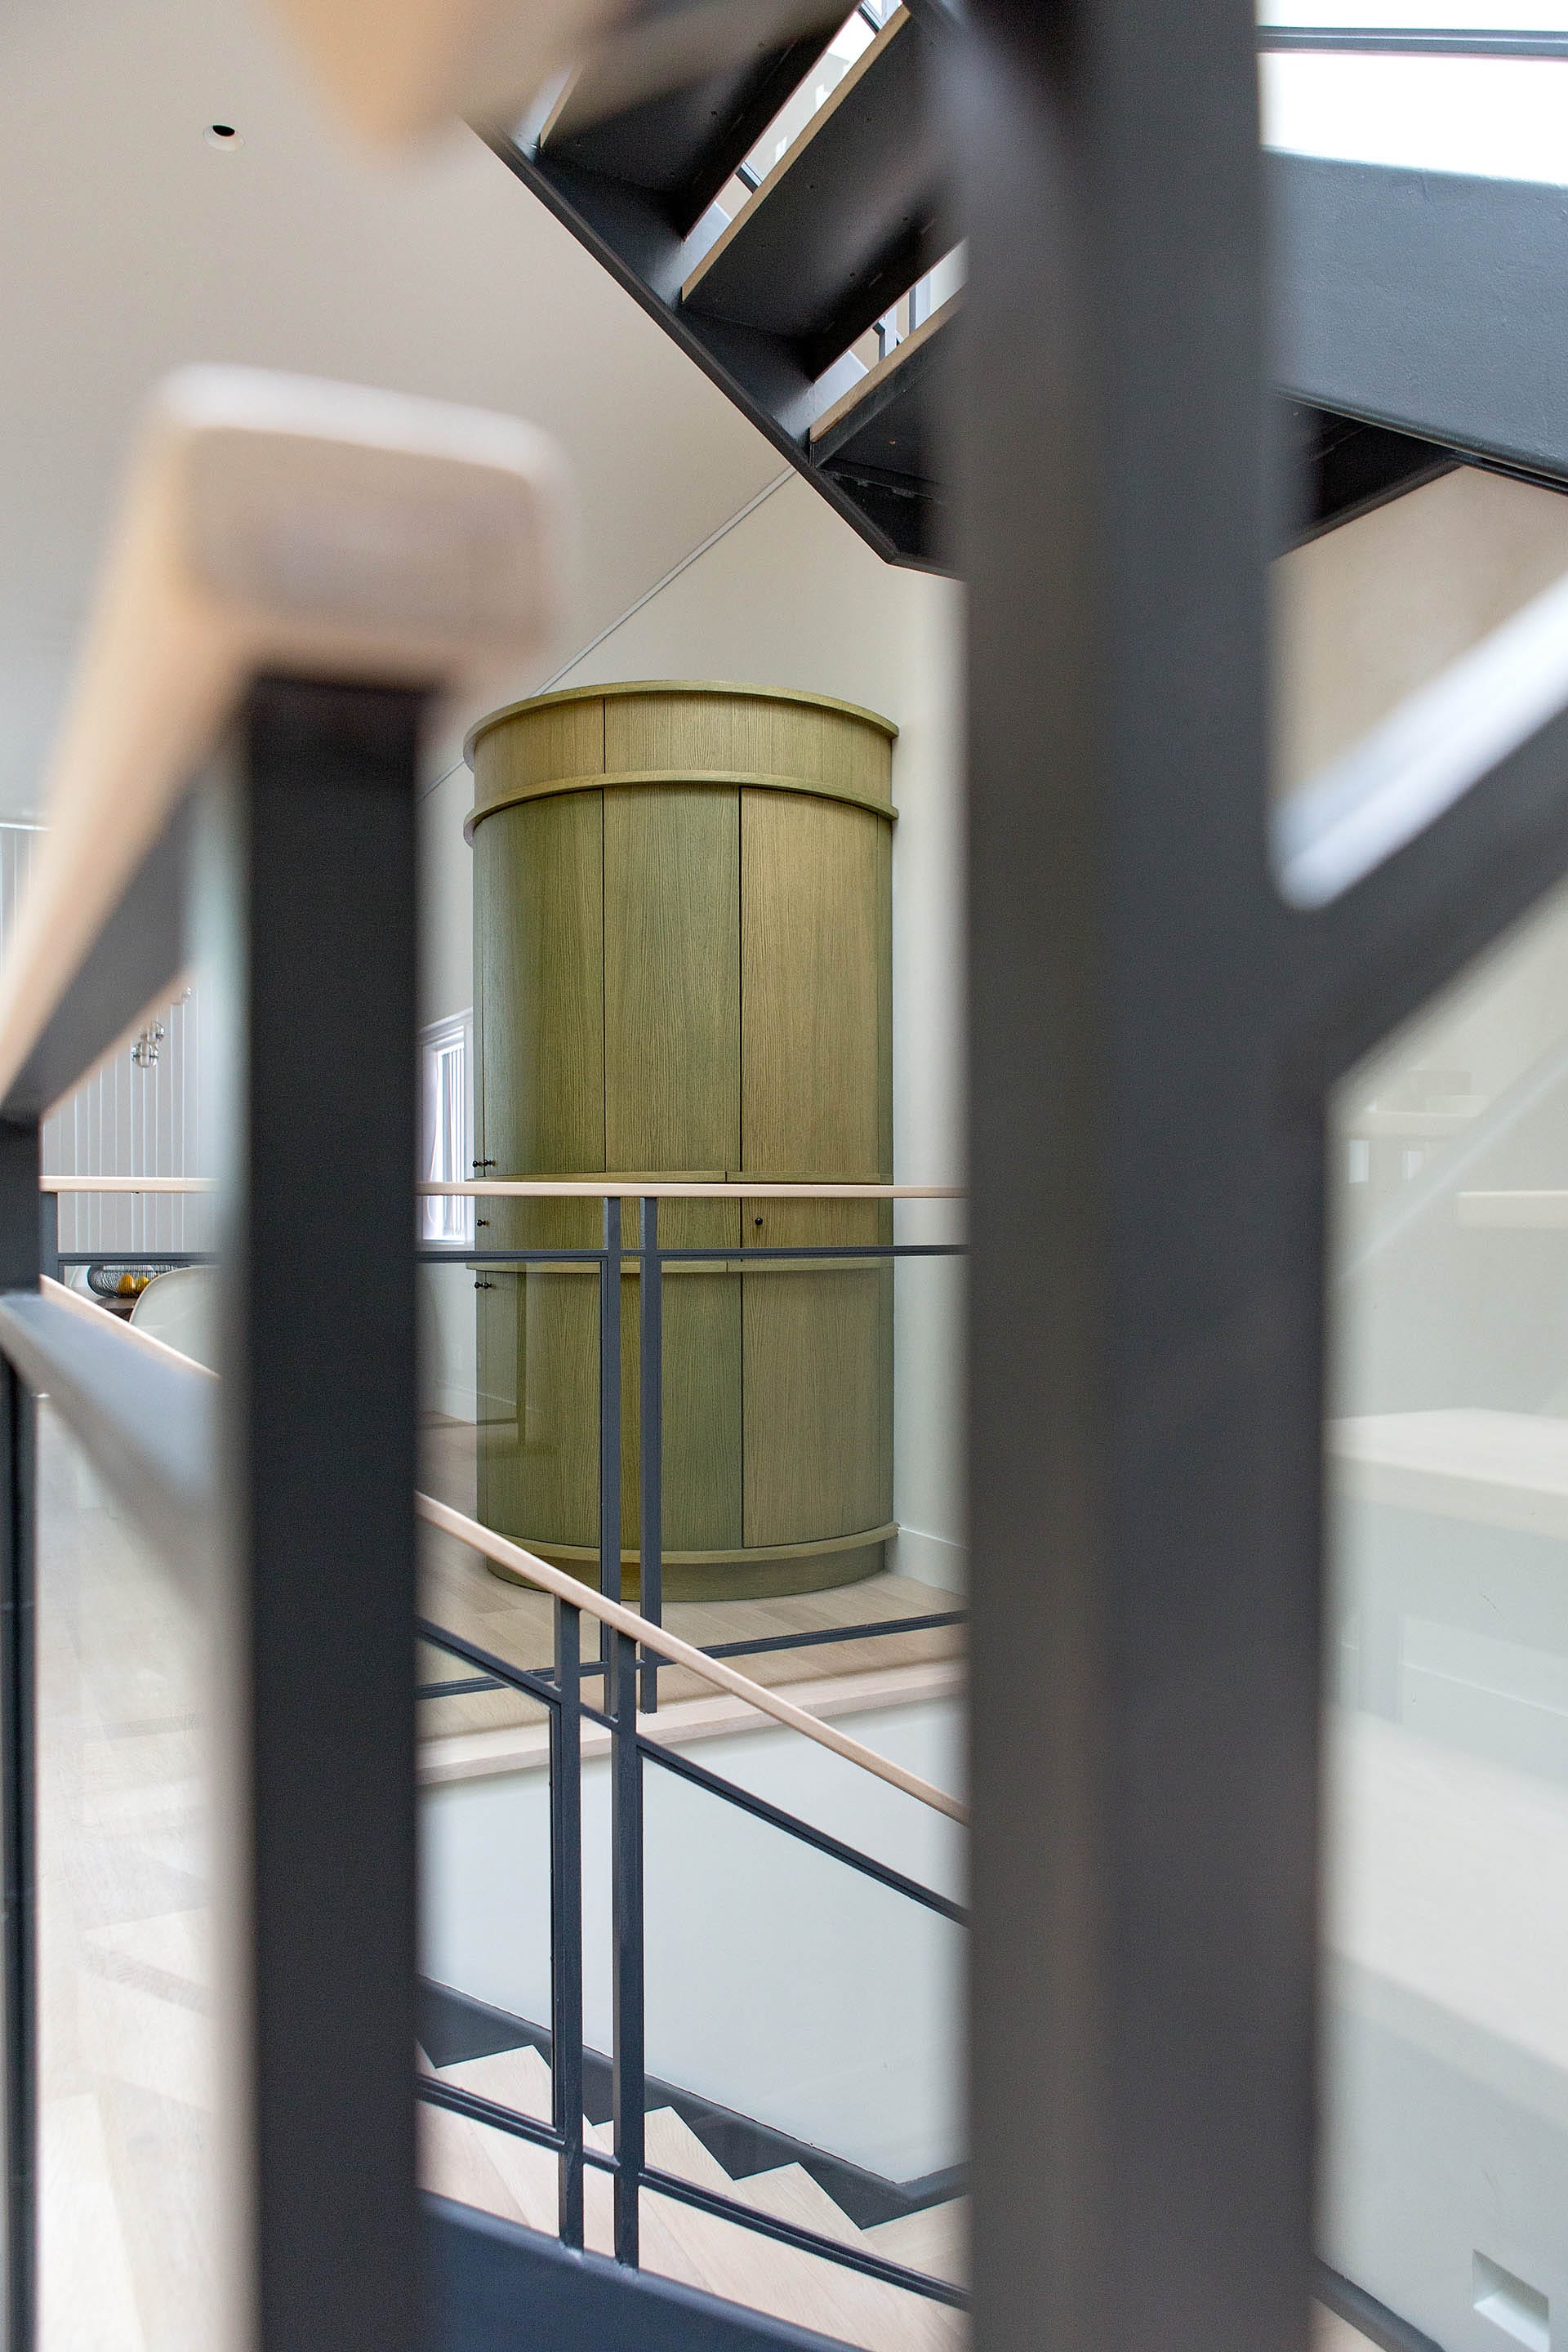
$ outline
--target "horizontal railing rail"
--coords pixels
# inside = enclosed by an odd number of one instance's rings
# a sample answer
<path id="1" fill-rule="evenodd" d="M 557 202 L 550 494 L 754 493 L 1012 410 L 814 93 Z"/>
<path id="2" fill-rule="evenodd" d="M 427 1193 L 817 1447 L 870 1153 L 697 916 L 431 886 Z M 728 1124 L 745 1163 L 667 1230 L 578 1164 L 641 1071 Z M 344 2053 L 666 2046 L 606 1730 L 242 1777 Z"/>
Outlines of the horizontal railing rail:
<path id="1" fill-rule="evenodd" d="M 600 1586 L 618 1599 L 620 1565 L 636 1560 L 641 1569 L 641 1616 L 656 1624 L 662 1622 L 662 1414 L 659 1399 L 662 1316 L 658 1294 L 667 1265 L 760 1268 L 774 1263 L 849 1265 L 967 1256 L 963 1242 L 872 1242 L 663 1247 L 658 1241 L 657 1203 L 662 1199 L 780 1199 L 798 1202 L 962 1202 L 965 1188 L 847 1182 L 721 1181 L 583 1176 L 417 1182 L 415 1196 L 597 1201 L 605 1205 L 643 1201 L 643 1237 L 620 1248 L 622 1266 L 640 1266 L 651 1276 L 652 1307 L 645 1306 L 639 1341 L 639 1376 L 649 1436 L 643 1452 L 642 1496 L 647 1530 L 634 1549 L 601 1544 Z M 968 1622 L 965 1609 L 806 1629 L 752 1641 L 701 1645 L 705 1654 L 721 1658 L 897 1637 L 948 1629 Z M 609 1247 L 546 1245 L 510 1248 L 453 1244 L 420 1244 L 415 1253 L 420 1265 L 459 1266 L 480 1274 L 574 1265 L 602 1270 L 609 1264 Z M 45 1178 L 43 1189 L 75 1192 L 209 1192 L 211 1178 L 73 1177 Z M 214 1251 L 110 1250 L 58 1252 L 52 1262 L 61 1266 L 127 1261 L 169 1268 L 214 1263 Z M 483 1675 L 418 1685 L 415 1697 L 425 1702 L 481 1694 L 489 1687 Z M 650 1648 L 643 1653 L 643 1706 L 651 1713 L 659 1704 L 658 1676 L 668 1662 Z M 600 1370 L 601 1427 L 608 1426 L 610 1387 L 616 1377 L 602 1331 Z M 612 1484 L 617 1468 L 602 1460 L 601 1471 Z M 603 1674 L 603 1664 L 588 1662 L 584 1674 Z"/>
<path id="2" fill-rule="evenodd" d="M 963 1200 L 967 1188 L 852 1181 L 839 1182 L 786 1181 L 773 1179 L 705 1181 L 576 1177 L 569 1178 L 469 1181 L 419 1181 L 411 1187 L 415 1197 L 514 1198 L 594 1200 L 680 1199 L 759 1199 L 889 1202 Z M 209 1177 L 46 1174 L 40 1178 L 40 1191 L 58 1193 L 152 1194 L 210 1193 L 217 1189 L 216 1180 Z"/>
<path id="3" fill-rule="evenodd" d="M 968 1925 L 963 1906 L 817 1826 L 683 1756 L 677 1756 L 656 1735 L 637 1734 L 644 1754 L 718 1797 L 910 1899 L 959 1925 Z M 482 1667 L 498 1686 L 509 1686 L 549 1706 L 555 1704 L 559 1695 L 549 1676 L 532 1669 L 515 1667 L 486 1648 L 422 1618 L 416 1629 L 423 1642 Z M 581 1718 L 616 1736 L 616 1717 L 584 1701 L 580 1705 Z M 583 1660 L 579 1672 L 586 1677 L 590 1662 Z"/>
<path id="4" fill-rule="evenodd" d="M 963 1801 L 792 1703 L 774 1688 L 751 1680 L 708 1652 L 684 1641 L 658 1624 L 447 1505 L 422 1494 L 416 1496 L 416 1510 L 430 1524 L 617 1633 L 657 1653 L 669 1664 L 679 1665 L 937 1811 L 961 1823 L 967 1820 Z M 495 1661 L 486 1658 L 486 1672 L 496 1672 Z M 456 1649 L 456 1643 L 443 1639 L 442 1646 Z"/>

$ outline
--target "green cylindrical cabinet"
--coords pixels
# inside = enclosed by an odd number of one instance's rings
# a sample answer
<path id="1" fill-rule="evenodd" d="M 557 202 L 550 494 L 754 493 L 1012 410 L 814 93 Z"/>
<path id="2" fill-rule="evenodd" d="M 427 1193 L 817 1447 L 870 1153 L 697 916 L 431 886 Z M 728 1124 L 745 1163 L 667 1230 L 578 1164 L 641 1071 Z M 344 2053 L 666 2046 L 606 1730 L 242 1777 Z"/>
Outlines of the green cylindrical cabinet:
<path id="1" fill-rule="evenodd" d="M 782 690 L 659 682 L 552 694 L 495 712 L 472 731 L 479 1154 L 496 1178 L 613 1175 L 816 1182 L 891 1181 L 890 722 L 854 707 Z M 678 1599 L 791 1592 L 848 1581 L 882 1568 L 891 1518 L 891 1265 L 826 1259 L 668 1266 L 663 1286 L 665 1593 Z M 597 1576 L 597 1310 L 592 1266 L 479 1277 L 480 1515 L 488 1524 L 592 1579 Z M 892 1238 L 885 1204 L 729 1200 L 662 1204 L 659 1240 L 667 1247 L 840 1244 Z M 598 1246 L 598 1203 L 481 1202 L 491 1247 Z M 623 1554 L 626 1591 L 637 1589 L 637 1275 L 629 1259 L 623 1278 Z M 635 1202 L 622 1239 L 637 1244 Z"/>

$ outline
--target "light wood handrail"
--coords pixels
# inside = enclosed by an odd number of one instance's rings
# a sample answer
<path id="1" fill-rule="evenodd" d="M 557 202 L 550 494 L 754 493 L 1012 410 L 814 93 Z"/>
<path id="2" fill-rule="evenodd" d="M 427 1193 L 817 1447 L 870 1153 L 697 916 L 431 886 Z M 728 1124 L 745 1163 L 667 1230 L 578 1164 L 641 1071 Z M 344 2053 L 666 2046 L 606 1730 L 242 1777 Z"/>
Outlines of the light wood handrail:
<path id="1" fill-rule="evenodd" d="M 962 1199 L 967 1197 L 964 1188 L 847 1182 L 811 1183 L 760 1180 L 713 1181 L 650 1179 L 632 1180 L 584 1178 L 466 1181 L 426 1181 L 416 1184 L 415 1191 L 421 1197 L 581 1199 L 741 1199 L 880 1201 Z"/>
<path id="2" fill-rule="evenodd" d="M 45 1193 L 69 1194 L 191 1194 L 210 1193 L 218 1189 L 215 1179 L 175 1177 L 112 1177 L 55 1175 L 40 1179 L 40 1191 Z M 104 1255 L 128 1255 L 128 1252 L 105 1251 Z"/>
<path id="3" fill-rule="evenodd" d="M 240 368 L 190 368 L 161 385 L 145 419 L 45 793 L 46 831 L 0 975 L 0 1098 L 10 1091 L 95 940 L 234 708 L 247 678 L 262 669 L 467 689 L 537 655 L 553 630 L 559 590 L 560 467 L 549 442 L 515 420 L 407 396 Z"/>
<path id="4" fill-rule="evenodd" d="M 965 1188 L 865 1183 L 803 1183 L 769 1181 L 688 1181 L 655 1179 L 621 1181 L 584 1179 L 416 1182 L 413 1189 L 417 1197 L 581 1199 L 742 1199 L 881 1201 L 913 1200 L 960 1200 L 968 1197 Z M 217 1188 L 210 1178 L 58 1176 L 42 1177 L 39 1190 L 63 1194 L 210 1193 Z"/>
<path id="5" fill-rule="evenodd" d="M 924 1804 L 963 1824 L 968 1811 L 961 1801 L 793 1704 L 771 1687 L 759 1684 L 546 1561 L 448 1506 L 422 1494 L 416 1496 L 416 1512 L 430 1524 L 609 1626 L 752 1706 Z"/>
<path id="6" fill-rule="evenodd" d="M 967 1810 L 961 1801 L 730 1666 L 465 1515 L 430 1496 L 416 1493 L 416 1512 L 428 1523 L 658 1654 L 670 1664 L 679 1664 L 912 1798 L 960 1823 L 967 1823 Z M 109 1318 L 129 1344 L 211 1379 L 212 1370 L 127 1322 Z M 46 1276 L 40 1285 L 45 1295 L 83 1315 L 103 1320 L 105 1310 Z"/>

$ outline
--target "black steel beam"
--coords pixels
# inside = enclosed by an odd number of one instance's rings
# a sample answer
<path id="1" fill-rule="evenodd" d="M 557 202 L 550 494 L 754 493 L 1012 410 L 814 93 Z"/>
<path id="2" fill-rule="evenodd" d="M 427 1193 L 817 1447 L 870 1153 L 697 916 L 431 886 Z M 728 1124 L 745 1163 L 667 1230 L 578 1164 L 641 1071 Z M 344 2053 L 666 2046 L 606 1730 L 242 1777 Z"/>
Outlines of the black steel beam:
<path id="1" fill-rule="evenodd" d="M 988 2352 L 1148 2352 L 1151 2346 L 1278 2352 L 1307 2345 L 1310 2243 L 1318 1693 L 1319 1132 L 1279 1087 L 1275 970 L 1284 923 L 1268 872 L 1266 247 L 1252 16 L 1226 0 L 1081 0 L 1065 12 L 1016 0 L 969 0 L 970 38 L 954 46 L 952 134 L 970 242 L 956 469 L 969 604 L 970 1480 L 974 1554 L 970 1722 L 974 1956 L 970 2003 L 976 2343 Z"/>
<path id="2" fill-rule="evenodd" d="M 1568 416 L 1561 394 L 1568 366 L 1568 320 L 1561 298 L 1563 251 L 1568 248 L 1568 188 L 1275 153 L 1268 158 L 1268 183 L 1278 257 L 1273 330 L 1275 381 L 1295 398 L 1476 456 L 1557 486 L 1568 481 Z"/>
<path id="3" fill-rule="evenodd" d="M 399 689 L 262 678 L 249 689 L 214 803 L 213 929 L 230 1025 L 223 1066 L 234 1074 L 232 1180 L 225 1202 L 220 1454 L 233 1530 L 216 1648 L 237 1675 L 240 1928 L 251 1951 L 252 2206 L 257 2340 L 277 2352 L 329 2345 L 414 2352 L 419 2335 L 412 2048 L 416 2031 L 414 1661 L 417 1388 L 414 1250 L 407 1179 L 416 1153 L 416 819 L 422 698 Z M 337 1246 L 316 1259 L 308 1295 L 279 1313 L 269 1277 L 324 1216 L 327 1182 Z"/>
<path id="4" fill-rule="evenodd" d="M 1290 459 L 1292 506 L 1284 541 L 1289 546 L 1302 545 L 1454 469 L 1460 461 L 1449 449 L 1352 417 L 1336 415 L 1296 403 L 1287 403 L 1286 420 L 1291 440 Z"/>
<path id="5" fill-rule="evenodd" d="M 687 236 L 821 55 L 837 9 L 836 1 L 823 26 L 781 48 L 757 38 L 749 56 L 732 59 L 720 71 L 607 116 L 602 110 L 602 74 L 584 67 L 540 139 L 542 155 L 623 183 L 647 192 L 677 236 Z"/>
<path id="6" fill-rule="evenodd" d="M 874 102 L 879 141 L 835 137 L 835 114 L 714 247 L 710 218 L 696 238 L 675 232 L 661 194 L 615 174 L 616 125 L 600 125 L 589 148 L 495 142 L 496 151 L 884 559 L 937 572 L 954 568 L 941 457 L 941 413 L 952 369 L 950 326 L 882 378 L 814 441 L 813 429 L 858 385 L 853 362 L 834 356 L 948 240 L 931 234 L 942 181 L 940 137 L 927 126 L 918 66 L 932 37 L 922 12 L 841 110 L 846 122 Z M 1285 521 L 1285 544 L 1297 544 L 1426 482 L 1463 458 L 1555 488 L 1568 487 L 1568 427 L 1555 422 L 1568 351 L 1555 286 L 1568 218 L 1568 190 L 1272 153 L 1266 165 L 1276 245 L 1273 380 L 1303 420 L 1294 435 L 1304 466 Z M 910 88 L 895 105 L 889 67 L 902 58 Z"/>
<path id="7" fill-rule="evenodd" d="M 569 2251 L 553 2239 L 439 2199 L 426 2196 L 423 2201 L 427 2343 L 433 2352 L 843 2352 L 843 2345 L 654 2273 L 632 2271 L 595 2253 Z"/>
<path id="8" fill-rule="evenodd" d="M 698 255 L 673 235 L 652 197 L 605 175 L 544 158 L 534 146 L 505 136 L 487 136 L 494 153 L 595 256 L 630 296 L 666 330 L 700 368 L 751 420 L 787 462 L 795 466 L 886 561 L 903 561 L 901 548 L 847 490 L 812 466 L 807 438 L 811 425 L 858 380 L 855 362 L 847 361 L 815 381 L 801 358 L 775 337 L 686 312 L 678 300 L 683 276 Z"/>
<path id="9" fill-rule="evenodd" d="M 946 246 L 939 223 L 945 177 L 941 144 L 924 100 L 925 43 L 919 24 L 903 12 L 894 16 L 698 265 L 685 286 L 686 310 L 767 333 L 797 352 L 814 380 L 942 257 Z"/>

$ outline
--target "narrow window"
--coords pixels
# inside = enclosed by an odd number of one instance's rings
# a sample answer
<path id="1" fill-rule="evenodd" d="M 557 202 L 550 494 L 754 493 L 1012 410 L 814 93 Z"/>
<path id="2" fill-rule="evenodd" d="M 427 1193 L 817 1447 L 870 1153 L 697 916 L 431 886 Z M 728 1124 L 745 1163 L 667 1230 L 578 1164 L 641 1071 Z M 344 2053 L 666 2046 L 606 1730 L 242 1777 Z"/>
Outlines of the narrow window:
<path id="1" fill-rule="evenodd" d="M 430 1182 L 460 1181 L 472 1175 L 472 1127 L 468 1045 L 472 1016 L 466 1013 L 432 1025 L 421 1034 L 422 1175 Z M 421 1202 L 420 1239 L 437 1245 L 460 1246 L 472 1244 L 475 1227 L 473 1200 L 460 1196 L 425 1195 Z"/>

